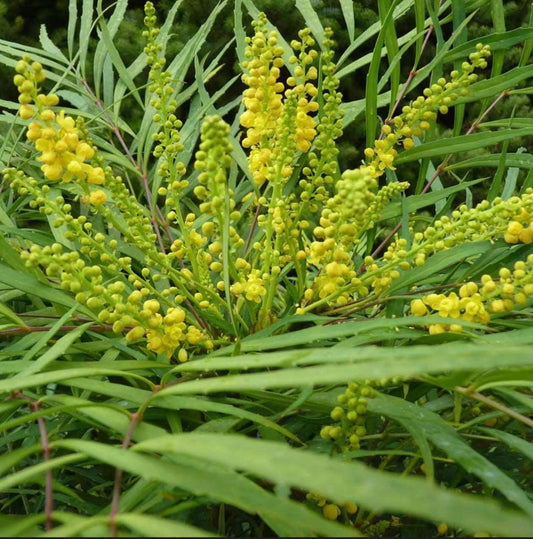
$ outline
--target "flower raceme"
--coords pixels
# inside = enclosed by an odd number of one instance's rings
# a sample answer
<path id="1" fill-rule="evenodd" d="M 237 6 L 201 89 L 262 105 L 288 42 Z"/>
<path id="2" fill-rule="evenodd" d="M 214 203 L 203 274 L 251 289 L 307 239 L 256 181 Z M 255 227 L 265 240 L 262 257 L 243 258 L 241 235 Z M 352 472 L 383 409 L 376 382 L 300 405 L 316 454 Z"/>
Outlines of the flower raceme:
<path id="1" fill-rule="evenodd" d="M 30 59 L 26 56 L 16 66 L 17 75 L 13 79 L 20 93 L 19 100 L 22 104 L 20 110 L 20 114 L 23 119 L 35 119 L 30 124 L 26 134 L 27 139 L 34 143 L 36 150 L 40 152 L 38 160 L 43 163 L 41 169 L 45 177 L 52 181 L 60 180 L 67 182 L 74 180 L 100 185 L 105 181 L 104 170 L 100 167 L 95 167 L 87 163 L 95 154 L 93 146 L 84 140 L 74 118 L 67 116 L 63 110 L 58 114 L 48 107 L 57 105 L 60 101 L 56 94 L 45 95 L 39 92 L 39 84 L 45 80 L 45 75 L 40 63 L 36 62 L 30 63 Z"/>
<path id="2" fill-rule="evenodd" d="M 525 261 L 517 261 L 512 271 L 505 267 L 500 268 L 497 278 L 484 274 L 479 285 L 474 282 L 468 282 L 459 287 L 458 292 L 452 292 L 448 294 L 439 294 L 433 293 L 411 301 L 410 309 L 412 314 L 422 316 L 429 314 L 437 314 L 443 317 L 487 324 L 491 321 L 492 316 L 499 316 L 525 306 L 533 295 L 533 255 L 529 255 Z M 462 332 L 462 325 L 453 323 L 447 324 L 430 324 L 428 328 L 431 334 L 439 334 L 447 331 Z"/>

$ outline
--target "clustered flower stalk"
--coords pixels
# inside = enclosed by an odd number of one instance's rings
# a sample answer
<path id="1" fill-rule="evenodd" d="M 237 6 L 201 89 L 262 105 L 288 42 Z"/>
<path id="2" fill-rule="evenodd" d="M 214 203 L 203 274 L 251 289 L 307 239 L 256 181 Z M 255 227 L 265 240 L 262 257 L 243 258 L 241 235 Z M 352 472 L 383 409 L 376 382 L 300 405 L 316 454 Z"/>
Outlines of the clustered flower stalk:
<path id="1" fill-rule="evenodd" d="M 364 150 L 365 159 L 357 169 L 339 171 L 337 141 L 342 134 L 342 112 L 331 30 L 327 28 L 321 54 L 309 29 L 301 30 L 286 52 L 263 14 L 259 15 L 246 42 L 240 139 L 248 160 L 247 178 L 237 181 L 229 125 L 220 116 L 207 116 L 201 126 L 200 140 L 192 171 L 179 159 L 183 147 L 171 72 L 166 71 L 154 6 L 148 1 L 145 7 L 146 58 L 150 68 L 146 102 L 152 112 L 153 162 L 146 181 L 156 186 L 153 199 L 148 188 L 148 209 L 104 160 L 82 119 L 69 116 L 60 108 L 58 95 L 43 93 L 44 68 L 26 56 L 16 65 L 15 83 L 19 91 L 20 117 L 28 122 L 26 137 L 34 149 L 40 167 L 29 174 L 10 168 L 3 171 L 7 181 L 29 205 L 49 217 L 53 228 L 63 227 L 65 241 L 48 245 L 20 243 L 21 256 L 29 267 L 42 268 L 48 280 L 67 291 L 101 323 L 124 335 L 128 343 L 143 342 L 148 351 L 181 361 L 270 325 L 281 315 L 348 311 L 355 302 L 361 310 L 385 297 L 392 284 L 408 270 L 424 265 L 431 256 L 461 243 L 486 240 L 530 244 L 533 240 L 533 191 L 528 189 L 522 196 L 482 202 L 473 209 L 465 205 L 419 232 L 410 231 L 410 239 L 396 237 L 381 258 L 365 257 L 371 232 L 387 205 L 410 187 L 405 181 L 383 182 L 386 170 L 394 170 L 398 152 L 412 148 L 416 138 L 422 138 L 439 112 L 444 114 L 478 77 L 474 70 L 486 68 L 489 48 L 480 44 L 458 70 L 439 80 L 386 124 L 372 147 Z M 411 303 L 410 312 L 422 316 L 430 313 L 488 324 L 492 317 L 526 306 L 533 292 L 531 260 L 515 264 L 514 271 L 502 268 L 498 277 L 487 275 L 478 283 L 463 283 L 446 295 L 421 295 Z M 335 408 L 335 425 L 323 428 L 323 435 L 343 449 L 356 447 L 364 429 L 363 392 L 354 386 L 346 408 Z M 459 331 L 459 324 L 430 325 L 429 332 Z M 160 225 L 166 230 L 165 244 L 156 227 Z"/>

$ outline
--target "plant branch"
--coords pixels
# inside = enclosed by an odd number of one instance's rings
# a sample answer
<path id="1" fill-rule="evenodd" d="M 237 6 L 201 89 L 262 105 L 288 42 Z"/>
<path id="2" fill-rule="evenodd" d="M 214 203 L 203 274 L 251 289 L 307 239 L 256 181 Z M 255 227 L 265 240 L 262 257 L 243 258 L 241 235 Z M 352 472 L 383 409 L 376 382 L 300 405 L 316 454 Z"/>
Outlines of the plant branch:
<path id="1" fill-rule="evenodd" d="M 479 117 L 472 125 L 467 132 L 466 135 L 470 135 L 479 128 L 479 125 L 487 115 L 501 100 L 509 94 L 509 90 L 504 90 Z M 432 185 L 445 169 L 454 154 L 452 153 L 447 156 L 436 169 L 434 173 L 420 194 L 424 194 L 428 192 Z M 402 223 L 399 222 L 374 251 L 371 256 L 374 258 L 380 254 L 394 236 L 402 227 Z"/>
<path id="2" fill-rule="evenodd" d="M 119 512 L 120 495 L 121 489 L 122 469 L 117 467 L 115 471 L 115 475 L 110 514 L 110 529 L 112 538 L 117 536 L 117 527 L 116 518 Z M 138 424 L 142 419 L 142 411 L 140 410 L 131 415 L 130 425 L 122 443 L 122 449 L 126 450 L 129 446 L 135 429 Z"/>
<path id="3" fill-rule="evenodd" d="M 455 386 L 454 390 L 462 394 L 485 404 L 506 414 L 531 427 L 533 427 L 533 420 L 490 398 L 478 392 L 471 388 L 467 388 L 459 386 Z"/>
<path id="4" fill-rule="evenodd" d="M 17 334 L 22 334 L 36 332 L 43 332 L 51 330 L 53 326 L 26 326 L 24 327 L 11 328 L 5 329 L 0 331 L 0 335 Z M 110 325 L 94 324 L 87 329 L 95 331 L 112 331 L 112 326 Z M 64 332 L 73 331 L 79 327 L 75 325 L 66 325 L 60 327 L 58 331 L 66 331 Z"/>
<path id="5" fill-rule="evenodd" d="M 120 130 L 108 113 L 100 100 L 93 91 L 85 79 L 81 79 L 83 85 L 109 125 L 130 161 L 140 174 L 143 187 L 145 191 L 151 215 L 151 221 L 157 236 L 159 245 L 163 253 L 166 253 L 161 233 L 154 210 L 153 201 L 153 197 L 148 182 L 147 173 L 134 157 L 124 139 Z"/>

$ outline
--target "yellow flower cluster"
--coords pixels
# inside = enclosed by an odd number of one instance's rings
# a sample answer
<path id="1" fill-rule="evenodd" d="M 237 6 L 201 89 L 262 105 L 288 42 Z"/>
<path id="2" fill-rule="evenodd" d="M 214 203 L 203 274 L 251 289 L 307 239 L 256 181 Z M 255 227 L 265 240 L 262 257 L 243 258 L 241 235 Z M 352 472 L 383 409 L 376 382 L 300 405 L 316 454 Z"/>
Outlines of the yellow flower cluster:
<path id="1" fill-rule="evenodd" d="M 31 123 L 27 132 L 27 138 L 35 142 L 36 149 L 42 153 L 37 159 L 44 163 L 41 168 L 46 178 L 53 181 L 61 179 L 65 183 L 73 180 L 86 181 L 90 185 L 101 185 L 105 183 L 105 177 L 104 170 L 100 167 L 95 167 L 85 162 L 93 157 L 95 153 L 93 147 L 79 138 L 79 133 L 73 118 L 65 115 L 63 110 L 57 116 L 51 109 L 44 109 L 39 115 L 41 122 L 35 121 Z"/>
<path id="2" fill-rule="evenodd" d="M 397 239 L 390 244 L 379 263 L 369 257 L 365 258 L 366 272 L 361 278 L 364 284 L 372 287 L 378 295 L 386 291 L 392 281 L 400 277 L 400 270 L 406 270 L 414 266 L 423 266 L 427 258 L 436 253 L 466 242 L 493 240 L 501 238 L 521 241 L 520 237 L 528 239 L 528 229 L 522 223 L 529 225 L 530 216 L 533 212 L 533 189 L 529 188 L 519 197 L 514 195 L 505 201 L 498 197 L 489 203 L 486 199 L 473 208 L 468 208 L 465 204 L 453 211 L 451 217 L 443 216 L 422 232 L 412 233 L 413 242 L 408 250 L 405 238 Z M 517 236 L 512 232 L 518 232 Z"/>
<path id="3" fill-rule="evenodd" d="M 411 312 L 416 315 L 422 316 L 429 313 L 436 314 L 445 318 L 450 318 L 461 319 L 472 322 L 478 322 L 486 325 L 490 320 L 490 315 L 485 309 L 482 297 L 478 292 L 478 286 L 473 282 L 469 282 L 461 287 L 458 295 L 454 292 L 447 295 L 443 294 L 430 294 L 422 299 L 416 299 L 411 302 Z M 461 325 L 452 323 L 448 325 L 442 324 L 431 324 L 428 328 L 430 334 L 438 334 L 446 331 L 459 332 L 463 329 Z"/>
<path id="4" fill-rule="evenodd" d="M 111 240 L 106 244 L 106 237 L 102 233 L 90 234 L 90 226 L 79 226 L 77 238 L 81 245 L 79 251 L 65 252 L 61 243 L 43 247 L 32 245 L 29 251 L 22 251 L 21 256 L 28 267 L 42 266 L 50 279 L 58 279 L 62 289 L 70 291 L 74 296 L 76 301 L 87 306 L 99 321 L 110 326 L 115 333 L 126 333 L 126 342 L 134 342 L 146 337 L 148 349 L 158 354 L 162 353 L 169 357 L 179 348 L 178 357 L 179 361 L 186 361 L 187 355 L 185 349 L 199 345 L 207 348 L 213 345 L 202 330 L 185 322 L 186 312 L 168 300 L 165 300 L 168 306 L 166 313 L 162 315 L 160 301 L 148 297 L 158 293 L 146 279 L 150 273 L 145 267 L 140 276 L 132 271 L 130 257 L 117 257 L 114 252 L 117 247 L 117 240 Z M 99 257 L 100 264 L 87 265 L 80 255 L 87 255 L 92 258 Z M 121 271 L 128 273 L 128 279 L 135 290 L 129 292 Z M 79 217 L 75 223 L 89 225 L 85 218 Z M 62 204 L 62 197 L 57 197 L 56 204 Z"/>
<path id="5" fill-rule="evenodd" d="M 492 314 L 496 314 L 513 311 L 516 307 L 524 307 L 533 295 L 533 255 L 529 255 L 526 261 L 519 261 L 515 263 L 513 271 L 504 267 L 499 270 L 499 278 L 495 280 L 491 275 L 486 274 L 481 277 L 481 288 L 474 282 L 469 282 L 461 286 L 458 291 L 447 294 L 430 294 L 422 298 L 411 301 L 410 310 L 413 315 L 423 316 L 429 314 L 435 314 L 447 318 L 459 319 L 486 324 L 490 322 Z M 450 323 L 452 324 L 432 324 L 428 327 L 430 334 L 439 334 L 447 331 L 462 332 L 462 325 Z"/>
<path id="6" fill-rule="evenodd" d="M 490 312 L 495 314 L 513 310 L 518 307 L 524 307 L 533 295 L 533 254 L 528 256 L 526 260 L 516 262 L 512 271 L 508 268 L 501 268 L 499 271 L 499 279 L 494 279 L 489 275 L 483 275 L 481 279 L 482 284 L 481 293 L 488 303 Z"/>
<path id="7" fill-rule="evenodd" d="M 242 65 L 248 71 L 242 77 L 243 82 L 248 86 L 244 93 L 243 101 L 246 111 L 240 116 L 240 124 L 247 129 L 246 136 L 242 142 L 243 147 L 251 149 L 249 158 L 250 170 L 257 186 L 265 182 L 267 174 L 271 147 L 275 132 L 277 119 L 282 115 L 282 93 L 285 87 L 279 80 L 281 72 L 280 68 L 285 64 L 282 58 L 284 51 L 278 44 L 277 32 L 272 31 L 267 34 L 266 27 L 267 20 L 265 15 L 261 13 L 256 21 L 252 23 L 255 31 L 254 36 L 246 39 L 247 45 L 244 56 L 248 59 Z"/>
<path id="8" fill-rule="evenodd" d="M 490 46 L 478 44 L 476 52 L 469 54 L 469 61 L 462 62 L 461 73 L 455 69 L 451 74 L 451 80 L 447 81 L 444 77 L 439 78 L 431 87 L 424 89 L 423 94 L 409 105 L 404 106 L 401 113 L 383 126 L 382 131 L 382 138 L 376 140 L 374 148 L 367 148 L 364 153 L 375 177 L 381 176 L 386 169 L 394 169 L 393 163 L 397 155 L 395 147 L 401 142 L 404 149 L 409 150 L 414 146 L 413 137 L 420 137 L 422 133 L 430 128 L 430 122 L 436 119 L 437 111 L 446 114 L 449 106 L 453 104 L 461 95 L 466 95 L 468 86 L 477 81 L 478 75 L 472 72 L 477 68 L 484 69 L 487 65 L 487 59 L 490 55 Z"/>
<path id="9" fill-rule="evenodd" d="M 251 148 L 248 159 L 252 176 L 256 185 L 260 187 L 267 179 L 272 182 L 276 178 L 288 179 L 292 172 L 292 164 L 295 158 L 294 151 L 308 152 L 317 133 L 315 118 L 310 114 L 318 111 L 319 104 L 312 99 L 317 96 L 318 90 L 312 81 L 318 78 L 318 70 L 312 65 L 318 56 L 318 52 L 312 48 L 316 44 L 307 28 L 298 33 L 300 41 L 294 39 L 290 44 L 297 54 L 290 57 L 290 63 L 295 64 L 293 76 L 288 77 L 286 82 L 288 89 L 284 92 L 285 86 L 279 79 L 284 62 L 281 57 L 285 51 L 278 44 L 278 36 L 276 31 L 266 32 L 266 16 L 262 12 L 254 23 L 254 37 L 247 38 L 246 59 L 242 66 L 246 71 L 241 80 L 249 87 L 244 92 L 243 102 L 246 110 L 240 117 L 240 124 L 248 130 L 242 142 L 243 148 Z"/>
<path id="10" fill-rule="evenodd" d="M 34 109 L 30 104 L 35 100 L 42 106 L 55 106 L 58 102 L 58 98 L 54 93 L 48 96 L 39 93 L 39 84 L 46 79 L 42 66 L 39 62 L 31 62 L 31 58 L 25 54 L 22 59 L 16 64 L 15 70 L 18 74 L 14 76 L 14 83 L 17 87 L 19 94 L 18 100 L 21 105 L 19 112 L 22 119 L 26 120 L 32 118 L 35 113 Z"/>
<path id="11" fill-rule="evenodd" d="M 227 171 L 231 164 L 231 156 L 232 146 L 228 139 L 230 126 L 218 116 L 207 116 L 202 124 L 200 149 L 196 154 L 195 169 L 200 171 L 198 178 L 199 185 L 194 189 L 194 193 L 202 202 L 199 207 L 202 213 L 222 218 L 224 211 L 226 192 L 229 196 L 229 211 L 234 211 L 235 205 L 231 190 L 228 193 L 227 182 Z"/>
<path id="12" fill-rule="evenodd" d="M 141 338 L 146 330 L 147 348 L 157 354 L 165 354 L 169 359 L 175 351 L 185 343 L 193 345 L 198 344 L 206 339 L 202 332 L 193 326 L 188 326 L 185 322 L 186 312 L 179 307 L 175 307 L 169 308 L 164 316 L 160 314 L 160 304 L 155 298 L 144 302 L 140 315 L 144 322 L 143 326 L 139 325 L 130 330 L 126 336 L 127 342 L 132 342 Z M 178 354 L 179 361 L 186 361 L 188 356 L 185 349 L 181 348 Z"/>
<path id="13" fill-rule="evenodd" d="M 320 270 L 313 285 L 305 291 L 305 300 L 316 297 L 313 291 L 319 289 L 318 298 L 329 304 L 336 301 L 340 305 L 346 304 L 350 297 L 365 294 L 369 285 L 378 296 L 386 291 L 392 282 L 400 276 L 398 269 L 407 269 L 412 265 L 408 260 L 412 253 L 416 253 L 416 264 L 422 266 L 428 253 L 417 247 L 408 252 L 397 242 L 391 245 L 384 258 L 385 264 L 379 265 L 371 259 L 365 260 L 366 271 L 364 280 L 352 280 L 353 289 L 348 292 L 343 288 L 349 281 L 345 279 L 330 280 L 324 272 L 324 267 L 332 262 L 339 252 L 350 253 L 360 240 L 363 233 L 373 226 L 390 200 L 409 187 L 408 182 L 391 182 L 378 190 L 378 179 L 386 169 L 392 169 L 397 153 L 395 147 L 401 140 L 405 149 L 412 147 L 414 143 L 411 137 L 421 135 L 436 117 L 436 111 L 446 112 L 448 105 L 458 98 L 477 77 L 472 71 L 486 66 L 486 59 L 490 54 L 489 47 L 479 45 L 476 52 L 470 55 L 470 62 L 464 62 L 461 75 L 456 71 L 452 72 L 451 81 L 442 78 L 409 106 L 404 107 L 401 114 L 392 120 L 393 127 L 387 123 L 383 127 L 383 138 L 375 141 L 374 148 L 368 148 L 364 151 L 368 161 L 357 169 L 345 171 L 335 185 L 335 194 L 326 201 L 317 227 L 313 229 L 314 240 L 309 247 L 304 247 L 308 263 L 317 265 Z M 436 250 L 451 246 L 448 233 L 452 228 L 445 216 L 442 220 L 446 225 L 446 235 Z M 348 272 L 353 269 L 352 257 L 348 256 Z M 302 187 L 309 189 L 309 184 L 304 180 Z M 304 313 L 306 308 L 299 308 L 297 312 Z"/>
<path id="14" fill-rule="evenodd" d="M 311 31 L 308 27 L 298 32 L 299 40 L 292 40 L 291 47 L 299 54 L 291 56 L 289 60 L 291 64 L 296 64 L 294 71 L 294 76 L 287 79 L 288 86 L 293 86 L 292 90 L 287 90 L 285 94 L 287 98 L 293 94 L 297 98 L 296 117 L 296 126 L 294 137 L 296 144 L 296 149 L 304 153 L 309 151 L 312 142 L 316 135 L 316 120 L 308 113 L 317 111 L 320 105 L 315 101 L 310 101 L 307 96 L 313 98 L 317 96 L 318 90 L 311 81 L 316 80 L 318 76 L 317 68 L 312 65 L 318 56 L 317 51 L 312 48 L 315 44 L 315 40 L 311 36 Z"/>
<path id="15" fill-rule="evenodd" d="M 105 181 L 105 175 L 102 167 L 95 167 L 85 162 L 93 157 L 95 153 L 94 148 L 89 144 L 81 139 L 79 130 L 74 119 L 62 111 L 58 114 L 46 107 L 57 105 L 59 100 L 56 94 L 45 95 L 38 93 L 39 89 L 37 84 L 45 80 L 45 75 L 41 65 L 37 62 L 29 63 L 29 58 L 25 57 L 16 66 L 17 74 L 14 80 L 20 93 L 19 100 L 23 104 L 20 113 L 22 118 L 28 119 L 37 115 L 37 119 L 31 123 L 26 135 L 29 140 L 35 143 L 35 147 L 41 154 L 37 159 L 43 163 L 41 169 L 46 178 L 53 181 L 61 180 L 67 182 L 77 179 L 88 183 L 102 185 Z M 36 114 L 29 103 L 36 102 L 38 112 Z"/>
<path id="16" fill-rule="evenodd" d="M 261 303 L 262 299 L 266 294 L 265 281 L 262 277 L 259 269 L 253 269 L 246 277 L 242 276 L 240 281 L 231 285 L 230 290 L 235 296 L 244 296 L 247 300 L 252 301 L 257 303 Z"/>
<path id="17" fill-rule="evenodd" d="M 335 294 L 335 299 L 337 304 L 342 305 L 346 304 L 349 300 L 349 294 L 346 292 L 340 292 L 342 288 L 349 284 L 353 284 L 356 280 L 356 273 L 351 264 L 346 260 L 348 263 L 340 263 L 336 261 L 332 261 L 326 265 L 320 275 L 315 278 L 313 286 L 310 290 L 315 290 L 320 299 L 326 298 Z M 307 294 L 308 298 L 314 297 L 311 294 Z"/>
<path id="18" fill-rule="evenodd" d="M 324 49 L 320 59 L 323 76 L 321 96 L 323 105 L 316 130 L 318 134 L 314 140 L 314 149 L 308 153 L 308 164 L 302 168 L 302 173 L 306 178 L 299 181 L 301 203 L 298 206 L 298 213 L 294 221 L 299 222 L 307 210 L 313 213 L 317 212 L 321 204 L 329 198 L 328 186 L 332 185 L 338 178 L 340 174 L 337 160 L 338 150 L 336 141 L 342 134 L 342 118 L 345 112 L 339 108 L 343 97 L 337 90 L 339 81 L 335 74 L 336 66 L 333 60 L 333 45 L 331 28 L 325 28 Z"/>

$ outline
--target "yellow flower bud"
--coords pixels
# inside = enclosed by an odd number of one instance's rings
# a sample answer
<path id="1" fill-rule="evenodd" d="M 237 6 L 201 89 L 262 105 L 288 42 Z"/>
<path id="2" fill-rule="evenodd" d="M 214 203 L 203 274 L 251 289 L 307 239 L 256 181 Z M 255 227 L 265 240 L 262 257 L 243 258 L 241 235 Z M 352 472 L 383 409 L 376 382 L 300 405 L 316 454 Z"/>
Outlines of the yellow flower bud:
<path id="1" fill-rule="evenodd" d="M 145 331 L 144 327 L 139 326 L 137 326 L 133 328 L 126 334 L 126 340 L 129 344 L 130 343 L 137 341 L 144 337 Z"/>
<path id="2" fill-rule="evenodd" d="M 160 302 L 154 299 L 150 299 L 150 300 L 145 301 L 143 305 L 143 309 L 144 309 L 151 312 L 152 313 L 157 313 L 160 309 Z"/>
<path id="3" fill-rule="evenodd" d="M 324 517 L 330 520 L 336 520 L 341 513 L 340 509 L 337 505 L 333 504 L 325 504 L 322 510 Z"/>
<path id="4" fill-rule="evenodd" d="M 411 312 L 416 315 L 418 316 L 422 316 L 427 315 L 428 311 L 424 303 L 421 299 L 416 299 L 412 301 L 411 302 Z"/>
<path id="5" fill-rule="evenodd" d="M 34 115 L 34 111 L 32 107 L 28 104 L 22 104 L 19 110 L 19 114 L 22 119 L 26 120 L 32 118 Z"/>
<path id="6" fill-rule="evenodd" d="M 91 191 L 89 198 L 89 202 L 94 205 L 96 206 L 104 204 L 107 200 L 107 198 L 105 192 L 101 190 Z"/>

